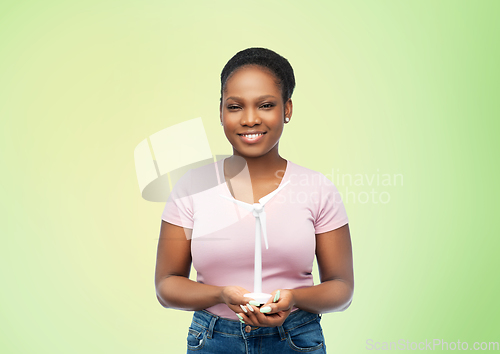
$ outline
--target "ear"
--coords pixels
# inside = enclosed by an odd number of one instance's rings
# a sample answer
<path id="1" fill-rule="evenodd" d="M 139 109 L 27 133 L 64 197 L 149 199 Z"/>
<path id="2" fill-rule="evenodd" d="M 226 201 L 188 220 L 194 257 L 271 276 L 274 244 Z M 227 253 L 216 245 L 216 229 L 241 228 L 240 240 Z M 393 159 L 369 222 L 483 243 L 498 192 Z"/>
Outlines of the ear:
<path id="1" fill-rule="evenodd" d="M 220 120 L 222 123 L 222 102 L 220 102 L 220 108 L 219 106 L 220 116 Z"/>
<path id="2" fill-rule="evenodd" d="M 293 106 L 291 98 L 286 102 L 285 107 L 285 117 L 287 117 L 291 119 L 292 114 L 293 110 Z"/>

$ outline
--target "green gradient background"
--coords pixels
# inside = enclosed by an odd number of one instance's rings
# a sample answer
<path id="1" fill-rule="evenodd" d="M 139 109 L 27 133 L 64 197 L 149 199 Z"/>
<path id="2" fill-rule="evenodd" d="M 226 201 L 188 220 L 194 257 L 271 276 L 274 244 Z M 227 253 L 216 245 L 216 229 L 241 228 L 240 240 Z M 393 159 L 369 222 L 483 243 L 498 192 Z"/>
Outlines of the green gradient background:
<path id="1" fill-rule="evenodd" d="M 464 341 L 500 341 L 499 276 L 498 176 L 499 90 L 499 1 L 309 1 L 206 1 L 174 2 L 166 1 L 3 1 L 0 6 L 0 137 L 2 172 L 1 232 L 0 353 L 182 353 L 192 313 L 162 308 L 155 296 L 154 271 L 162 205 L 141 199 L 132 155 L 136 145 L 150 135 L 173 124 L 201 116 L 214 154 L 231 154 L 231 148 L 219 123 L 219 74 L 227 60 L 238 51 L 251 46 L 269 47 L 286 57 L 294 67 L 297 82 L 293 115 L 280 141 L 280 154 L 293 162 L 321 172 L 372 177 L 401 174 L 404 182 L 388 186 L 363 180 L 361 185 L 335 182 L 342 193 L 390 195 L 389 203 L 360 199 L 345 200 L 353 243 L 356 284 L 354 301 L 346 312 L 325 314 L 322 321 L 328 349 L 331 353 L 366 353 L 366 341 L 429 340 Z"/>

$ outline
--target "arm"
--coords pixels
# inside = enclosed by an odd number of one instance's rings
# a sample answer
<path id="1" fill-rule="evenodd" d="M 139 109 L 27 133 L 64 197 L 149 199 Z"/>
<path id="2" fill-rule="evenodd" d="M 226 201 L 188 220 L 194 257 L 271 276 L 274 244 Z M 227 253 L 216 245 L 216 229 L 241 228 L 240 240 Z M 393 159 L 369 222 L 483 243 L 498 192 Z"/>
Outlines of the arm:
<path id="1" fill-rule="evenodd" d="M 222 287 L 209 285 L 196 282 L 189 279 L 191 264 L 191 239 L 192 229 L 188 229 L 163 221 L 162 221 L 158 245 L 155 275 L 155 282 L 156 292 L 158 300 L 163 307 L 180 309 L 190 311 L 195 311 L 207 308 L 217 304 L 223 302 L 221 295 Z"/>
<path id="2" fill-rule="evenodd" d="M 306 311 L 314 313 L 325 313 L 330 312 L 343 311 L 348 308 L 352 301 L 354 285 L 352 250 L 349 227 L 347 224 L 337 229 L 316 235 L 316 254 L 318 265 L 321 284 L 305 288 L 293 289 L 291 290 L 293 297 L 294 306 Z"/>

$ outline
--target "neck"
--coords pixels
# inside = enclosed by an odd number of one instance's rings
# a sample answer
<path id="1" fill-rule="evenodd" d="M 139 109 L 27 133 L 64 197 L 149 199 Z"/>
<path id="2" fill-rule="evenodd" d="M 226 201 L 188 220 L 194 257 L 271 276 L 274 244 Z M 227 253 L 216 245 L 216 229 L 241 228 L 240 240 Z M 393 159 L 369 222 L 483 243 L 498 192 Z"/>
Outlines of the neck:
<path id="1" fill-rule="evenodd" d="M 275 175 L 277 171 L 281 171 L 280 175 L 282 176 L 287 164 L 287 160 L 280 156 L 276 150 L 275 154 L 270 152 L 264 155 L 254 157 L 252 156 L 242 156 L 236 152 L 227 160 L 229 168 L 226 172 L 231 176 L 238 174 L 230 172 L 241 171 L 244 167 L 246 165 L 252 178 L 258 179 L 261 178 L 268 178 Z"/>

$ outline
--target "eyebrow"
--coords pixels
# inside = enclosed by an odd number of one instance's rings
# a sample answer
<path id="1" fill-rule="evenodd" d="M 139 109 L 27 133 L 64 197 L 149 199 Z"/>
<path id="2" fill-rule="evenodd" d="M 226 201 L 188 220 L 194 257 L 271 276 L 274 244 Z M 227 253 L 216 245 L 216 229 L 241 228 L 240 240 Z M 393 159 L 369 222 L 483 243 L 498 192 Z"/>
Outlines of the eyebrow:
<path id="1" fill-rule="evenodd" d="M 276 98 L 275 96 L 271 95 L 267 94 L 269 95 L 264 95 L 260 96 L 257 98 L 258 100 L 267 98 L 269 97 Z M 226 101 L 230 99 L 238 100 L 242 99 L 239 97 L 233 96 L 226 98 Z"/>

